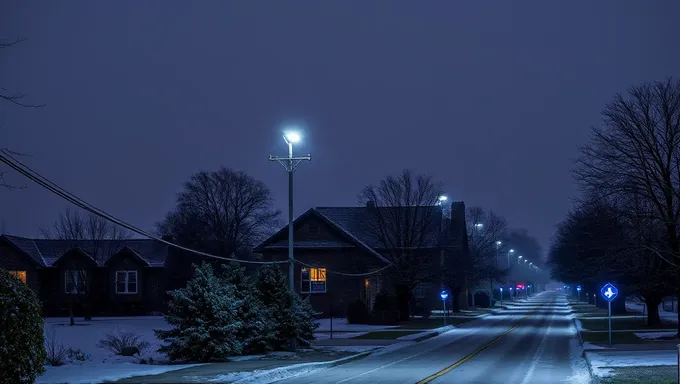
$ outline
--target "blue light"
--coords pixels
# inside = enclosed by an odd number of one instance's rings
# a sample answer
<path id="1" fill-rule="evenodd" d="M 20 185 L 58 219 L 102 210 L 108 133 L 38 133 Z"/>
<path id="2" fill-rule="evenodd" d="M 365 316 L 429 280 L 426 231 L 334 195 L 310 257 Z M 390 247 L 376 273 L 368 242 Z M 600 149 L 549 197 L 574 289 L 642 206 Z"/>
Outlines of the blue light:
<path id="1" fill-rule="evenodd" d="M 443 290 L 440 292 L 440 296 L 442 300 L 446 300 L 447 299 L 449 295 L 447 291 L 445 290 Z"/>

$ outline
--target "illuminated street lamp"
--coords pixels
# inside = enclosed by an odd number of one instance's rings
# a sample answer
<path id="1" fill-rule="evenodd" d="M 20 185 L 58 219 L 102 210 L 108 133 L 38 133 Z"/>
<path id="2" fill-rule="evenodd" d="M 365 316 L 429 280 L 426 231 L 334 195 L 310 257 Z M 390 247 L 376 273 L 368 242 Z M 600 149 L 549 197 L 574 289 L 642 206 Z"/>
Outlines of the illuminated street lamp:
<path id="1" fill-rule="evenodd" d="M 510 268 L 510 255 L 516 251 L 514 249 L 510 249 L 508 252 L 507 257 L 507 267 Z"/>
<path id="2" fill-rule="evenodd" d="M 296 130 L 291 129 L 284 131 L 283 137 L 288 147 L 288 157 L 269 156 L 269 161 L 276 161 L 283 165 L 288 173 L 289 194 L 288 203 L 289 208 L 288 217 L 288 247 L 289 269 L 289 287 L 291 294 L 295 292 L 294 287 L 294 253 L 293 208 L 293 173 L 297 166 L 304 160 L 311 161 L 311 153 L 305 156 L 297 157 L 293 157 L 293 144 L 301 142 L 301 134 Z M 295 336 L 291 342 L 291 348 L 294 352 L 296 348 Z"/>

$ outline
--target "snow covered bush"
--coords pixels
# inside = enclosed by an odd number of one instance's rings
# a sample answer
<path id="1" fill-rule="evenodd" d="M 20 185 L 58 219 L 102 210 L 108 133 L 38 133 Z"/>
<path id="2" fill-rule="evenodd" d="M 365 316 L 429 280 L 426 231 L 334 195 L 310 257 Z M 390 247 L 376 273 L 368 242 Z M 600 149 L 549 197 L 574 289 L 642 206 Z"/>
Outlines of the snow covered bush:
<path id="1" fill-rule="evenodd" d="M 145 341 L 141 335 L 130 332 L 119 332 L 113 333 L 107 333 L 104 339 L 99 341 L 98 347 L 109 351 L 115 355 L 120 355 L 124 356 L 128 355 L 137 354 L 141 355 L 150 345 L 147 341 Z"/>
<path id="2" fill-rule="evenodd" d="M 270 320 L 270 314 L 267 308 L 263 305 L 255 291 L 255 286 L 251 279 L 245 274 L 245 268 L 236 262 L 232 262 L 226 265 L 222 265 L 223 272 L 220 276 L 226 284 L 233 286 L 235 297 L 241 304 L 238 308 L 238 317 L 243 325 L 238 334 L 238 338 L 241 342 L 243 346 L 242 354 L 259 354 L 271 351 L 273 347 L 274 337 L 274 333 L 273 324 Z"/>
<path id="3" fill-rule="evenodd" d="M 284 350 L 288 348 L 291 340 L 295 337 L 299 346 L 309 346 L 314 337 L 313 332 L 318 326 L 314 320 L 314 312 L 308 300 L 300 298 L 295 292 L 289 292 L 287 278 L 276 265 L 265 265 L 259 270 L 255 288 L 257 296 L 267 309 L 273 331 L 271 347 L 275 350 Z"/>
<path id="4" fill-rule="evenodd" d="M 225 283 L 215 275 L 210 264 L 204 263 L 199 266 L 194 265 L 194 277 L 188 282 L 186 287 L 169 292 L 170 298 L 165 319 L 173 328 L 169 330 L 154 330 L 156 337 L 169 344 L 160 347 L 158 351 L 162 353 L 166 353 L 171 360 L 185 360 L 202 362 L 223 361 L 230 356 L 242 354 L 242 344 L 238 337 L 243 326 L 238 316 L 238 310 L 242 303 L 236 299 L 234 287 Z"/>
<path id="5" fill-rule="evenodd" d="M 3 269 L 0 270 L 0 360 L 2 367 L 0 377 L 0 384 L 33 383 L 38 376 L 44 372 L 44 364 L 46 353 L 44 344 L 43 323 L 40 304 L 33 291 L 26 285 Z"/>

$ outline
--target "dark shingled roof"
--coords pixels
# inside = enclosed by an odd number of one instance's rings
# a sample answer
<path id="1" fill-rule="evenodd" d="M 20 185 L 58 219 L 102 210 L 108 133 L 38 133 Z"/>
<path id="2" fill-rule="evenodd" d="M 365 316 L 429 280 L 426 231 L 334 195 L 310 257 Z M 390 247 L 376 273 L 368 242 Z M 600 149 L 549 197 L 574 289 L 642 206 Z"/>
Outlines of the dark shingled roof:
<path id="1" fill-rule="evenodd" d="M 433 230 L 428 233 L 422 245 L 423 248 L 430 247 L 434 248 L 438 246 L 439 231 L 442 219 L 442 210 L 435 207 L 381 207 L 377 208 L 361 207 L 316 207 L 314 210 L 329 219 L 346 232 L 351 234 L 372 249 L 381 249 L 383 246 L 378 238 L 375 237 L 371 229 L 371 222 L 377 221 L 375 213 L 369 210 L 379 209 L 385 212 L 382 216 L 388 218 L 398 217 L 399 211 L 403 211 L 406 217 L 406 212 L 416 215 L 429 215 L 430 217 L 421 220 L 430 220 L 429 224 Z M 419 217 L 416 222 L 422 222 Z"/>
<path id="2" fill-rule="evenodd" d="M 60 240 L 32 239 L 8 235 L 1 235 L 17 248 L 24 252 L 40 265 L 46 267 L 53 266 L 56 261 L 69 251 L 78 248 L 83 251 L 99 265 L 103 265 L 112 257 L 127 248 L 152 267 L 160 267 L 164 266 L 168 252 L 168 246 L 155 240 L 145 239 L 116 240 L 84 241 Z"/>
<path id="3" fill-rule="evenodd" d="M 387 262 L 379 252 L 383 247 L 379 240 L 371 232 L 369 223 L 377 219 L 371 209 L 392 210 L 404 210 L 409 209 L 411 213 L 419 215 L 430 215 L 423 220 L 429 220 L 433 228 L 421 246 L 425 248 L 434 248 L 439 246 L 439 229 L 442 222 L 442 210 L 434 207 L 383 207 L 379 208 L 363 207 L 317 207 L 309 210 L 295 220 L 294 225 L 310 215 L 315 215 L 345 234 L 349 241 L 345 242 L 313 241 L 295 241 L 295 246 L 299 248 L 343 247 L 356 246 L 363 248 L 383 261 Z M 288 230 L 286 226 L 258 246 L 256 250 L 267 248 L 287 248 L 287 239 L 280 239 L 283 233 Z M 396 217 L 395 211 L 387 212 L 388 217 Z"/>

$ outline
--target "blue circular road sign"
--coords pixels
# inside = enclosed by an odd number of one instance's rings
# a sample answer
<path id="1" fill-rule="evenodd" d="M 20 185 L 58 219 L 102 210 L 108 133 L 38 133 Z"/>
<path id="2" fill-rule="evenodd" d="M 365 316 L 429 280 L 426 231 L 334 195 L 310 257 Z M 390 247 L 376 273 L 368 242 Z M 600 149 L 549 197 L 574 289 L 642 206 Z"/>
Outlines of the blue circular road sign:
<path id="1" fill-rule="evenodd" d="M 577 286 L 576 290 L 577 288 L 577 292 L 578 290 L 579 292 L 583 289 L 582 288 L 581 286 Z"/>
<path id="2" fill-rule="evenodd" d="M 440 296 L 442 300 L 446 300 L 447 299 L 449 294 L 448 293 L 446 290 L 442 290 L 440 293 Z"/>
<path id="3" fill-rule="evenodd" d="M 605 299 L 606 300 L 610 302 L 614 300 L 617 297 L 618 293 L 618 289 L 610 283 L 607 283 L 606 285 L 602 287 L 601 292 L 602 295 Z"/>

